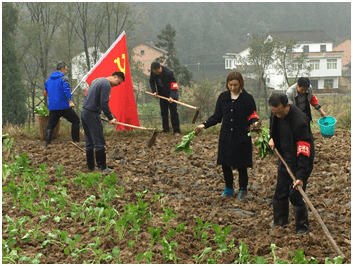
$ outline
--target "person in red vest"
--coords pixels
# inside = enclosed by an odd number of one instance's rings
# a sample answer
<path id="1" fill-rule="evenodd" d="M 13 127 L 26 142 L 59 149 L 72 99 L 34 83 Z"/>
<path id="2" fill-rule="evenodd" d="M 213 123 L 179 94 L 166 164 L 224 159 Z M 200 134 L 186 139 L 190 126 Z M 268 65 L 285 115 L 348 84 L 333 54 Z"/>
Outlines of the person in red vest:
<path id="1" fill-rule="evenodd" d="M 105 171 L 109 171 L 113 170 L 106 166 L 106 159 L 105 140 L 103 132 L 103 128 L 100 115 L 102 111 L 108 119 L 110 124 L 115 124 L 117 121 L 111 112 L 108 102 L 110 98 L 111 88 L 120 84 L 125 80 L 125 76 L 123 72 L 115 72 L 106 78 L 98 78 L 92 81 L 89 87 L 81 112 L 81 119 L 85 135 L 86 151 L 87 167 L 91 172 L 95 167 L 94 152 L 96 159 L 98 169 Z"/>
<path id="2" fill-rule="evenodd" d="M 157 98 L 156 94 L 169 98 L 169 101 L 160 98 L 160 105 L 162 120 L 163 132 L 169 132 L 169 116 L 168 109 L 170 110 L 171 122 L 173 129 L 175 135 L 180 136 L 180 125 L 179 118 L 177 110 L 177 104 L 172 100 L 178 100 L 179 96 L 178 91 L 178 85 L 173 73 L 170 69 L 166 67 L 161 65 L 157 62 L 153 62 L 151 65 L 150 84 L 152 91 Z"/>

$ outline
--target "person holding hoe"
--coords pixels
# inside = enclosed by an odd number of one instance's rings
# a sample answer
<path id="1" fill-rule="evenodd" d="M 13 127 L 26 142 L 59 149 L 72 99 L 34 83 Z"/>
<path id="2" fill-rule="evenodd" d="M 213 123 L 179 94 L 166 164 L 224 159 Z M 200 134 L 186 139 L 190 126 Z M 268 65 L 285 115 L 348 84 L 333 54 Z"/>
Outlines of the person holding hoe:
<path id="1" fill-rule="evenodd" d="M 82 108 L 81 115 L 82 123 L 85 135 L 87 169 L 91 171 L 95 169 L 95 163 L 94 156 L 95 154 L 98 169 L 105 171 L 109 171 L 113 170 L 106 166 L 106 159 L 105 140 L 103 132 L 103 128 L 100 115 L 102 111 L 108 119 L 110 124 L 115 124 L 117 121 L 112 114 L 108 103 L 111 91 L 111 87 L 117 86 L 125 80 L 125 76 L 123 72 L 115 72 L 106 78 L 98 78 L 92 81 L 90 85 Z"/>
<path id="2" fill-rule="evenodd" d="M 173 100 L 179 100 L 178 85 L 173 73 L 171 69 L 167 68 L 166 66 L 162 66 L 159 62 L 152 62 L 151 66 L 150 83 L 151 90 L 155 97 L 157 97 L 157 94 L 166 97 L 170 99 L 168 101 L 160 98 L 160 105 L 162 120 L 163 132 L 165 133 L 169 132 L 169 114 L 168 109 L 170 110 L 171 122 L 175 136 L 180 136 L 180 127 L 179 116 L 177 110 L 177 104 Z"/>
<path id="3" fill-rule="evenodd" d="M 46 142 L 45 147 L 47 147 L 51 142 L 55 127 L 59 121 L 60 117 L 63 117 L 67 120 L 72 124 L 71 129 L 71 134 L 73 142 L 78 142 L 81 140 L 79 138 L 80 120 L 78 116 L 72 108 L 76 106 L 75 105 L 71 98 L 72 96 L 70 89 L 69 82 L 68 78 L 64 75 L 67 73 L 67 66 L 65 62 L 60 61 L 57 65 L 56 70 L 58 71 L 54 71 L 47 80 L 45 84 L 45 94 L 48 98 L 49 119 L 48 124 L 46 130 Z"/>
<path id="4" fill-rule="evenodd" d="M 247 194 L 248 178 L 247 167 L 252 167 L 252 147 L 251 136 L 248 136 L 249 130 L 249 126 L 252 125 L 256 127 L 260 127 L 259 118 L 256 112 L 256 105 L 253 96 L 248 93 L 244 88 L 244 81 L 241 73 L 232 71 L 227 75 L 225 86 L 227 90 L 219 95 L 217 100 L 214 114 L 203 123 L 195 128 L 195 133 L 199 134 L 202 129 L 206 129 L 219 123 L 222 123 L 219 139 L 217 164 L 222 166 L 226 186 L 225 187 L 222 196 L 233 196 L 234 191 L 233 184 L 233 173 L 232 169 L 237 169 L 239 173 L 239 189 L 238 196 L 240 200 Z"/>
<path id="5" fill-rule="evenodd" d="M 296 179 L 294 183 L 288 172 L 286 167 L 280 159 L 278 162 L 278 172 L 277 183 L 273 200 L 273 209 L 274 221 L 273 226 L 280 226 L 284 227 L 288 224 L 289 208 L 289 199 L 294 207 L 294 212 L 296 227 L 296 233 L 305 233 L 309 232 L 308 225 L 308 213 L 306 205 L 300 193 L 295 187 L 301 186 L 305 192 L 308 179 L 313 169 L 314 155 L 314 145 L 312 133 L 306 115 L 294 105 L 288 103 L 288 99 L 285 94 L 277 93 L 273 93 L 269 99 L 269 104 L 272 112 L 270 119 L 270 138 L 269 145 L 272 150 L 276 148 L 292 171 Z"/>

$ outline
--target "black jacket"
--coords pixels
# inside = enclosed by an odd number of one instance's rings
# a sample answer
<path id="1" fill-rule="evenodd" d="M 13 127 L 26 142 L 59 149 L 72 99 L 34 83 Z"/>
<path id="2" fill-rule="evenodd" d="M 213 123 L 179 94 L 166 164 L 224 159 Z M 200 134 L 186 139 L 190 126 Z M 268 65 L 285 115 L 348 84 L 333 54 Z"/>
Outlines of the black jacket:
<path id="1" fill-rule="evenodd" d="M 252 144 L 248 129 L 249 125 L 259 120 L 256 118 L 251 118 L 254 113 L 256 114 L 256 105 L 252 96 L 243 89 L 237 100 L 232 100 L 230 91 L 226 91 L 220 94 L 217 101 L 214 114 L 204 123 L 205 129 L 222 122 L 222 124 L 219 139 L 217 165 L 233 166 L 235 168 L 239 168 L 252 167 Z"/>
<path id="2" fill-rule="evenodd" d="M 313 136 L 306 115 L 294 105 L 290 105 L 290 110 L 286 117 L 279 119 L 271 113 L 270 124 L 270 134 L 274 141 L 276 147 L 278 151 L 283 157 L 291 169 L 296 178 L 302 180 L 302 181 L 307 180 L 313 168 L 313 163 L 315 154 Z M 298 147 L 303 143 L 310 143 L 310 153 L 309 157 L 302 153 L 298 153 Z"/>
<path id="3" fill-rule="evenodd" d="M 177 82 L 172 71 L 168 68 L 164 66 L 162 66 L 162 72 L 160 75 L 154 74 L 151 69 L 150 80 L 150 84 L 152 92 L 153 93 L 157 91 L 158 95 L 164 96 L 169 98 L 170 96 L 171 83 L 176 82 Z"/>

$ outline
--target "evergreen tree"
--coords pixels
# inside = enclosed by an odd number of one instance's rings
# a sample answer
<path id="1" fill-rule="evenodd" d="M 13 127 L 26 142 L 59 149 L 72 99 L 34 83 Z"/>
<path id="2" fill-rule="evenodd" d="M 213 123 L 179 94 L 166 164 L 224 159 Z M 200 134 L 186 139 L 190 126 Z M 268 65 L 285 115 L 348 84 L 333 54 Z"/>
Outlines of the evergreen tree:
<path id="1" fill-rule="evenodd" d="M 28 112 L 26 105 L 27 94 L 22 82 L 21 79 L 20 67 L 17 61 L 17 59 L 14 39 L 13 35 L 18 21 L 18 11 L 11 2 L 2 3 L 2 115 L 3 123 L 21 124 L 25 122 L 27 118 Z"/>
<path id="2" fill-rule="evenodd" d="M 157 35 L 157 36 L 160 41 L 155 45 L 158 47 L 163 49 L 167 51 L 167 55 L 165 55 L 157 59 L 157 61 L 162 62 L 166 62 L 167 67 L 169 67 L 174 73 L 179 85 L 184 86 L 191 86 L 190 82 L 192 78 L 192 74 L 185 66 L 181 66 L 180 62 L 176 55 L 177 51 L 176 52 L 175 44 L 176 30 L 168 23 L 164 29 L 162 29 L 161 34 Z"/>

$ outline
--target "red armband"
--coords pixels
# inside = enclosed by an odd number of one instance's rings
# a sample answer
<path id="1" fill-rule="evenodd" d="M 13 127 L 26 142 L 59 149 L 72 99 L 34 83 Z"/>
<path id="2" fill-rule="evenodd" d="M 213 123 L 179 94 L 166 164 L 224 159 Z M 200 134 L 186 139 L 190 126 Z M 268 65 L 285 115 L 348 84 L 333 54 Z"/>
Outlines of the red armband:
<path id="1" fill-rule="evenodd" d="M 315 95 L 313 95 L 310 102 L 311 105 L 314 106 L 319 103 L 319 102 Z"/>
<path id="2" fill-rule="evenodd" d="M 258 115 L 257 114 L 255 110 L 248 118 L 248 122 L 249 121 L 253 118 L 255 118 L 259 119 Z"/>
<path id="3" fill-rule="evenodd" d="M 178 90 L 178 86 L 177 82 L 173 82 L 169 84 L 171 85 L 170 89 L 174 89 Z"/>
<path id="4" fill-rule="evenodd" d="M 300 141 L 298 142 L 297 143 L 297 155 L 298 157 L 301 152 L 304 156 L 310 157 L 310 143 L 304 141 Z"/>
<path id="5" fill-rule="evenodd" d="M 47 91 L 44 91 L 45 96 L 49 96 L 48 95 Z"/>

